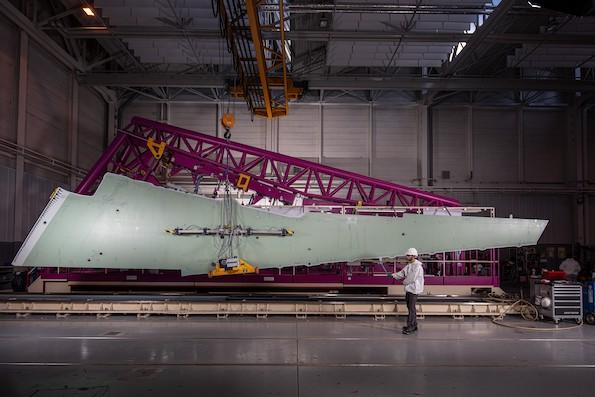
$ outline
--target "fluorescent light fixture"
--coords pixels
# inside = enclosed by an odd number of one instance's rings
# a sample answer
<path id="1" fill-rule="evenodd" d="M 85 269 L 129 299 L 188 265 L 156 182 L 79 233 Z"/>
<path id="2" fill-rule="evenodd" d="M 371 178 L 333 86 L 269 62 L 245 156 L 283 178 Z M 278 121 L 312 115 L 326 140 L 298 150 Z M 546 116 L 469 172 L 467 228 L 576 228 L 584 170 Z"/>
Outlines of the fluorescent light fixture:
<path id="1" fill-rule="evenodd" d="M 82 9 L 87 16 L 95 16 L 95 14 L 94 10 L 90 7 L 83 7 Z"/>
<path id="2" fill-rule="evenodd" d="M 541 5 L 537 4 L 534 4 L 529 1 L 528 2 L 528 3 L 531 7 L 536 8 L 542 8 Z"/>

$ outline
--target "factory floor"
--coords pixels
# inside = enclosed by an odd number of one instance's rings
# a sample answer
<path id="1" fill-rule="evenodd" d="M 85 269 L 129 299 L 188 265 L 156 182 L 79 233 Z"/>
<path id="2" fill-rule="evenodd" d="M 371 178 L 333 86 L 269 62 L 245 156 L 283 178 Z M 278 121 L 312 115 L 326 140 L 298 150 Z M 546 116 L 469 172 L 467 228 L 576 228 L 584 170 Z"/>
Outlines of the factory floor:
<path id="1" fill-rule="evenodd" d="M 496 326 L 486 319 L 468 319 L 430 318 L 420 321 L 420 330 L 416 335 L 402 336 L 403 318 L 375 321 L 370 318 L 312 318 L 305 320 L 275 317 L 266 319 L 240 318 L 217 319 L 213 318 L 178 319 L 169 317 L 141 319 L 132 316 L 101 319 L 80 316 L 63 319 L 38 316 L 21 319 L 0 316 L 0 396 L 53 396 L 202 396 L 441 396 L 592 396 L 595 389 L 595 326 L 587 326 L 563 331 L 531 332 Z"/>

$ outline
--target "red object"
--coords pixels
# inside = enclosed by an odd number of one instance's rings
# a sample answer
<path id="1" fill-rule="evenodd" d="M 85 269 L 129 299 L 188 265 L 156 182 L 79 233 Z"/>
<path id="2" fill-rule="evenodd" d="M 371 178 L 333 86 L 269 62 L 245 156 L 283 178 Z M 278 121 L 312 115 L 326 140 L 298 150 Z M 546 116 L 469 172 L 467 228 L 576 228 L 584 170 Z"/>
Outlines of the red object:
<path id="1" fill-rule="evenodd" d="M 552 281 L 557 280 L 564 280 L 566 277 L 566 273 L 563 271 L 543 271 L 542 276 L 542 278 L 548 280 Z"/>

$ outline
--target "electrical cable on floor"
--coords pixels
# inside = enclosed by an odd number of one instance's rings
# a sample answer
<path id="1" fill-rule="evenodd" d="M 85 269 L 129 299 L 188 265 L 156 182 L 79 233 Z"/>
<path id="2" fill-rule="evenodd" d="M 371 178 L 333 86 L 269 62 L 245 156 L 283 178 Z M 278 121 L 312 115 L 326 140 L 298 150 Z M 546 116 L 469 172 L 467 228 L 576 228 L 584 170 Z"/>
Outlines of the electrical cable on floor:
<path id="1" fill-rule="evenodd" d="M 501 313 L 496 317 L 491 320 L 494 324 L 510 328 L 532 331 L 557 331 L 574 329 L 582 326 L 582 323 L 566 327 L 560 328 L 558 326 L 545 328 L 516 325 L 503 322 L 505 316 L 515 310 L 519 313 L 524 320 L 533 321 L 538 321 L 539 315 L 537 308 L 531 303 L 523 299 L 519 299 L 515 301 L 493 297 L 489 298 L 499 302 L 512 302 L 505 311 Z"/>

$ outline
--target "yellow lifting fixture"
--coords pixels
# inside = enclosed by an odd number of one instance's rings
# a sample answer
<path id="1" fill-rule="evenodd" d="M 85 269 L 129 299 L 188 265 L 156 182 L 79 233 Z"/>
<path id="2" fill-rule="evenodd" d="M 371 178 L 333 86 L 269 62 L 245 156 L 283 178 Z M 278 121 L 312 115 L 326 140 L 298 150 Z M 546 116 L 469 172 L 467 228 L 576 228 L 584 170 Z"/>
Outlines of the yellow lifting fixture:
<path id="1" fill-rule="evenodd" d="M 164 152 L 167 145 L 164 141 L 157 143 L 155 141 L 152 137 L 149 137 L 147 141 L 147 146 L 155 158 L 155 159 L 160 160 L 163 155 Z"/>
<path id="2" fill-rule="evenodd" d="M 231 257 L 233 258 L 222 259 L 218 261 L 215 265 L 214 269 L 208 273 L 208 277 L 214 277 L 227 275 L 248 274 L 258 274 L 259 270 L 258 268 L 250 264 L 246 261 L 240 258 L 236 257 Z"/>

